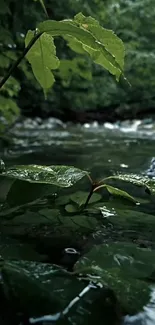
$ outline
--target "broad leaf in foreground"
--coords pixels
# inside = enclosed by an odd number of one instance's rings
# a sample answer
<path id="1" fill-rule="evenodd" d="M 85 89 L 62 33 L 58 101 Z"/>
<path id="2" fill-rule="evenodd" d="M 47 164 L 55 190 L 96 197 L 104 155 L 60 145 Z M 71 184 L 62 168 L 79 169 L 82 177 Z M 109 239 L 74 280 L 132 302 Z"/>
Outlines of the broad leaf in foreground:
<path id="1" fill-rule="evenodd" d="M 8 203 L 10 207 L 20 206 L 34 201 L 47 195 L 50 194 L 52 195 L 53 191 L 53 189 L 52 185 L 48 184 L 37 184 L 24 181 L 17 179 L 16 179 L 11 186 L 7 194 L 7 203 Z M 6 181 L 8 178 L 4 177 Z"/>
<path id="2" fill-rule="evenodd" d="M 60 323 L 71 324 L 94 324 L 94 319 L 98 316 L 98 324 L 102 324 L 104 315 L 103 310 L 105 295 L 101 286 L 89 283 L 91 281 L 82 281 L 76 277 L 74 277 L 66 271 L 55 265 L 23 261 L 11 261 L 1 262 L 1 291 L 4 292 L 4 298 L 1 305 L 6 308 L 6 304 L 5 300 L 14 306 L 14 311 L 24 314 L 25 318 L 24 319 L 30 324 L 41 323 L 45 323 L 47 319 L 52 324 L 60 320 Z M 92 307 L 97 298 L 100 303 L 98 309 Z M 105 325 L 109 324 L 108 319 L 105 324 Z M 111 304 L 111 315 L 113 305 Z M 69 321 L 67 321 L 68 315 L 69 317 Z"/>
<path id="3" fill-rule="evenodd" d="M 18 165 L 13 167 L 12 167 L 5 170 L 6 171 L 1 174 L 4 176 L 34 183 L 50 184 L 55 185 L 61 187 L 69 187 L 73 185 L 82 178 L 87 175 L 87 172 L 79 169 L 72 166 L 67 166 L 59 165 L 50 166 L 30 165 Z"/>
<path id="4" fill-rule="evenodd" d="M 43 315 L 47 313 L 50 314 L 58 312 L 65 308 L 67 304 L 78 292 L 79 281 L 75 281 L 75 288 L 71 277 L 71 279 L 65 276 L 65 272 L 58 267 L 47 264 L 38 263 L 34 262 L 27 262 L 22 260 L 20 261 L 9 261 L 5 262 L 2 271 L 1 275 L 4 280 L 4 287 L 7 291 L 13 294 L 8 298 L 13 301 L 14 297 L 16 297 L 15 302 L 19 308 L 26 309 L 28 313 L 28 315 L 32 316 Z M 68 283 L 68 289 L 69 297 L 61 295 L 60 292 L 62 288 L 66 287 Z"/>
<path id="5" fill-rule="evenodd" d="M 98 282 L 99 281 L 104 285 L 109 287 L 114 290 L 115 293 L 127 311 L 133 313 L 142 310 L 143 306 L 149 302 L 150 292 L 150 284 L 145 283 L 145 279 L 151 276 L 155 268 L 154 252 L 150 250 L 138 248 L 133 244 L 120 243 L 122 244 L 116 244 L 102 245 L 94 246 L 91 251 L 90 251 L 76 263 L 74 270 L 79 273 L 87 275 L 89 272 L 88 279 L 92 273 L 93 274 L 100 277 L 100 279 L 96 278 Z"/>

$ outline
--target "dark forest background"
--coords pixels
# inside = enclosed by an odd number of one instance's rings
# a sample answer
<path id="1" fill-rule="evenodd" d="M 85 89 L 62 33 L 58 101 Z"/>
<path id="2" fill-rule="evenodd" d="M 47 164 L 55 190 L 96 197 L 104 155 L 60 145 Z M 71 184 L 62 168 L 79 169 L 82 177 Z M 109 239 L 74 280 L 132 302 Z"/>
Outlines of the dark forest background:
<path id="1" fill-rule="evenodd" d="M 54 71 L 54 75 L 56 81 L 52 89 L 48 93 L 47 98 L 45 101 L 44 93 L 34 77 L 29 64 L 25 58 L 3 88 L 0 95 L 0 111 L 3 119 L 13 120 L 20 110 L 26 116 L 39 116 L 45 118 L 49 116 L 55 116 L 65 121 L 70 120 L 83 122 L 87 120 L 96 120 L 101 121 L 108 120 L 141 118 L 154 114 L 155 109 L 155 19 L 154 0 L 67 0 L 63 1 L 53 0 L 46 0 L 45 4 L 49 19 L 58 20 L 71 18 L 80 11 L 87 16 L 90 15 L 99 20 L 100 24 L 106 28 L 111 29 L 123 40 L 126 49 L 125 66 L 125 73 L 132 87 L 121 82 L 117 83 L 113 77 L 101 67 L 93 63 L 89 57 L 74 52 L 68 47 L 62 38 L 57 38 L 55 42 L 57 50 L 57 55 L 61 60 L 60 68 Z M 0 0 L 0 77 L 3 77 L 10 66 L 19 56 L 22 52 L 24 48 L 24 38 L 28 29 L 34 29 L 37 23 L 47 19 L 47 17 L 39 1 L 27 0 L 20 1 L 12 0 Z"/>

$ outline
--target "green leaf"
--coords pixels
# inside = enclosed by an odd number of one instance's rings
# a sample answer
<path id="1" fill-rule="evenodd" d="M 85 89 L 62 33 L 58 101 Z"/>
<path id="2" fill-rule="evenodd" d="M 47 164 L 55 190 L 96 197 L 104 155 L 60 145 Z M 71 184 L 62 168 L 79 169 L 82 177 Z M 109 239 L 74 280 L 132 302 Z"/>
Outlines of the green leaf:
<path id="1" fill-rule="evenodd" d="M 131 183 L 134 185 L 139 186 L 147 186 L 148 182 L 149 184 L 150 179 L 146 176 L 142 176 L 135 174 L 116 174 L 118 175 L 110 176 L 104 179 L 106 180 L 110 179 L 119 180 Z"/>
<path id="2" fill-rule="evenodd" d="M 59 268 L 55 266 L 49 265 L 44 265 L 40 263 L 30 262 L 26 262 L 22 261 L 11 261 L 5 262 L 2 272 L 4 280 L 3 287 L 4 291 L 10 292 L 10 289 L 12 293 L 9 298 L 11 302 L 15 299 L 15 303 L 18 309 L 21 308 L 24 310 L 26 309 L 32 316 L 49 313 L 54 313 L 60 311 L 62 307 L 60 299 L 57 294 L 53 291 L 55 286 L 61 283 L 59 276 Z M 57 272 L 59 281 L 55 282 Z"/>
<path id="3" fill-rule="evenodd" d="M 145 213 L 138 211 L 126 209 L 122 209 L 118 207 L 114 208 L 112 204 L 105 204 L 107 205 L 103 207 L 102 211 L 103 215 L 105 214 L 109 215 L 109 222 L 113 224 L 115 229 L 117 228 L 122 229 L 125 231 L 127 230 L 128 234 L 133 234 L 134 231 L 135 235 L 135 239 L 136 238 L 138 243 L 141 243 L 147 246 L 153 245 L 151 243 L 152 238 L 154 238 L 155 234 L 155 219 L 154 215 L 149 213 Z"/>
<path id="4" fill-rule="evenodd" d="M 4 176 L 21 180 L 26 181 L 32 183 L 51 184 L 54 185 L 61 187 L 69 187 L 73 185 L 82 178 L 87 175 L 87 172 L 71 166 L 62 166 L 64 165 L 56 166 L 50 166 L 30 165 L 21 165 L 17 166 L 14 166 L 5 170 L 2 174 Z"/>
<path id="5" fill-rule="evenodd" d="M 7 195 L 7 201 L 10 207 L 19 206 L 33 201 L 37 199 L 45 196 L 50 193 L 52 193 L 52 187 L 51 185 L 41 184 L 30 183 L 25 181 L 19 180 L 15 180 L 10 189 Z"/>
<path id="6" fill-rule="evenodd" d="M 65 234 L 65 227 L 68 233 L 69 229 L 70 230 L 82 232 L 85 234 L 88 232 L 89 233 L 90 231 L 94 231 L 98 224 L 98 222 L 95 217 L 90 217 L 83 215 L 75 215 L 71 217 L 70 216 L 58 218 L 61 220 L 62 224 L 63 225 L 59 227 L 60 231 L 62 227 L 62 229 L 64 234 Z M 63 229 L 64 227 L 64 231 Z"/>
<path id="7" fill-rule="evenodd" d="M 139 279 L 143 279 L 150 276 L 155 269 L 154 251 L 147 249 L 143 249 L 139 248 L 135 245 L 130 243 L 115 243 L 111 244 L 96 245 L 77 263 L 76 267 L 83 264 L 86 259 L 85 266 L 90 264 L 94 266 L 97 264 L 100 268 L 104 269 L 119 268 L 123 272 L 125 272 L 125 275 L 130 277 Z"/>
<path id="8" fill-rule="evenodd" d="M 126 199 L 131 201 L 135 203 L 137 203 L 137 200 L 132 196 L 127 193 L 127 192 L 115 187 L 105 184 L 105 186 L 108 192 L 114 196 L 119 196 Z"/>
<path id="9" fill-rule="evenodd" d="M 111 31 L 105 29 L 99 25 L 98 26 L 90 24 L 90 17 L 88 17 L 88 22 L 85 16 L 85 23 L 78 24 L 75 16 L 75 20 L 66 20 L 57 22 L 48 20 L 38 25 L 39 32 L 44 32 L 48 33 L 53 36 L 70 37 L 70 43 L 72 37 L 75 44 L 75 39 L 82 44 L 83 49 L 90 55 L 95 62 L 101 65 L 111 73 L 116 76 L 117 80 L 120 77 L 124 63 L 124 46 L 121 40 Z M 109 44 L 107 39 L 105 39 L 109 37 Z M 115 49 L 116 51 L 116 57 L 115 54 Z"/>
<path id="10" fill-rule="evenodd" d="M 6 93 L 4 94 L 8 96 L 8 97 L 12 97 L 13 98 L 17 97 L 19 92 L 21 88 L 20 83 L 13 77 L 9 77 L 9 78 L 5 84 L 3 85 L 2 89 L 2 93 Z"/>
<path id="11" fill-rule="evenodd" d="M 40 233 L 41 225 L 47 225 L 49 230 L 49 236 L 51 239 L 51 243 L 54 242 L 54 246 L 58 244 L 60 239 L 62 242 L 62 246 L 66 245 L 65 237 L 72 239 L 73 236 L 77 236 L 77 241 L 81 233 L 86 235 L 95 230 L 98 225 L 97 219 L 93 217 L 89 217 L 85 215 L 79 215 L 77 214 L 73 216 L 69 215 L 66 216 L 62 215 L 58 209 L 51 209 L 45 208 L 40 210 L 38 212 L 28 211 L 20 215 L 15 215 L 11 220 L 7 219 L 3 220 L 3 226 L 7 226 L 11 227 L 11 228 L 9 233 L 18 236 L 25 234 L 25 230 L 36 238 L 37 234 L 35 232 L 33 235 L 32 225 L 38 230 L 38 234 L 41 233 L 42 235 L 42 229 Z M 76 240 L 74 237 L 74 243 Z M 64 244 L 63 243 L 64 240 Z"/>
<path id="12" fill-rule="evenodd" d="M 5 170 L 5 164 L 3 160 L 1 158 L 0 161 L 0 172 L 6 171 Z"/>
<path id="13" fill-rule="evenodd" d="M 32 67 L 33 72 L 36 78 L 45 91 L 50 88 L 53 84 L 55 80 L 52 72 L 50 71 L 53 69 L 57 69 L 59 65 L 59 60 L 56 56 L 56 49 L 54 44 L 53 39 L 49 34 L 43 33 L 45 34 L 42 34 L 29 51 L 26 57 L 30 63 Z M 34 36 L 34 32 L 30 30 L 29 30 L 26 36 L 25 41 L 25 46 L 27 46 Z"/>
<path id="14" fill-rule="evenodd" d="M 20 260 L 22 261 L 11 261 L 1 262 L 1 288 L 4 293 L 4 298 L 1 303 L 2 311 L 5 306 L 5 301 L 6 299 L 9 300 L 10 304 L 14 306 L 14 310 L 21 314 L 26 310 L 26 314 L 31 318 L 31 323 L 36 321 L 35 317 L 41 317 L 45 315 L 49 315 L 49 321 L 51 314 L 51 319 L 50 323 L 57 323 L 56 321 L 60 319 L 60 323 L 66 323 L 66 315 L 69 319 L 71 324 L 94 324 L 93 320 L 102 315 L 102 321 L 97 323 L 102 325 L 103 319 L 103 299 L 102 288 L 95 286 L 90 286 L 89 281 L 82 281 L 61 268 L 55 265 L 43 263 L 28 262 Z M 93 302 L 95 302 L 96 298 L 100 299 L 102 308 L 100 308 L 96 311 L 92 311 L 93 307 Z M 84 312 L 85 313 L 81 313 L 81 307 Z M 104 301 L 105 299 L 105 293 L 104 295 Z"/>
<path id="15" fill-rule="evenodd" d="M 56 235 L 58 229 L 58 233 L 62 232 L 64 236 L 70 230 L 77 231 L 75 230 L 81 231 L 82 229 L 83 228 L 85 232 L 92 230 L 94 231 L 95 228 L 98 224 L 98 220 L 97 222 L 96 218 L 90 217 L 83 215 L 77 215 L 77 214 L 73 216 L 61 216 L 60 211 L 56 209 L 43 209 L 39 211 L 39 215 L 40 214 L 47 218 L 47 220 L 53 224 L 53 228 Z M 69 213 L 71 212 L 75 212 L 73 211 L 69 211 Z M 77 208 L 76 211 L 77 213 Z M 46 218 L 45 221 L 46 223 Z"/>
<path id="16" fill-rule="evenodd" d="M 136 186 L 143 187 L 147 189 L 149 193 L 152 189 L 152 191 L 155 191 L 155 180 L 148 178 L 150 177 L 144 176 L 143 176 L 135 174 L 117 174 L 119 175 L 110 176 L 104 179 L 104 181 L 110 180 L 111 179 L 118 180 L 130 183 Z"/>
<path id="17" fill-rule="evenodd" d="M 82 43 L 75 38 L 71 36 L 68 35 L 63 37 L 67 42 L 67 45 L 75 52 L 79 54 L 86 54 L 86 53 L 83 47 Z"/>
<path id="18" fill-rule="evenodd" d="M 114 74 L 117 74 L 117 71 L 114 73 L 113 69 L 110 65 L 111 61 L 110 56 L 108 53 L 112 55 L 115 59 L 115 60 L 118 64 L 118 67 L 120 67 L 122 71 L 124 67 L 124 57 L 125 51 L 123 42 L 118 38 L 112 30 L 110 30 L 106 29 L 101 26 L 100 26 L 98 21 L 91 17 L 85 17 L 81 12 L 74 17 L 74 21 L 78 22 L 81 27 L 85 28 L 90 31 L 97 40 L 99 42 L 104 45 L 104 47 L 106 51 L 97 56 L 96 57 L 95 62 L 102 65 L 102 61 L 106 60 L 105 61 L 106 66 L 107 64 L 107 70 Z"/>
<path id="19" fill-rule="evenodd" d="M 150 289 L 150 285 L 144 282 L 145 278 L 149 277 L 155 268 L 154 256 L 154 252 L 150 250 L 138 248 L 133 244 L 120 243 L 122 244 L 106 244 L 95 246 L 84 256 L 76 263 L 74 270 L 79 273 L 85 274 L 90 273 L 88 274 L 94 273 L 93 282 L 95 279 L 95 275 L 101 277 L 95 281 L 100 281 L 102 284 L 107 286 L 113 289 L 119 299 L 126 310 L 133 313 L 141 310 L 143 306 L 149 302 Z"/>
<path id="20" fill-rule="evenodd" d="M 0 116 L 3 116 L 7 123 L 9 124 L 14 122 L 19 115 L 20 114 L 20 110 L 15 101 L 11 99 L 0 95 Z"/>
<path id="21" fill-rule="evenodd" d="M 8 46 L 8 44 L 14 45 L 14 43 L 13 36 L 9 30 L 3 27 L 2 28 L 2 24 L 1 27 L 0 42 L 1 42 Z M 8 51 L 7 52 L 8 54 Z"/>
<path id="22" fill-rule="evenodd" d="M 69 197 L 69 195 L 62 195 L 64 196 L 59 196 L 59 197 L 55 199 L 55 204 L 59 206 L 62 206 L 68 204 L 70 200 Z"/>
<path id="23" fill-rule="evenodd" d="M 9 179 L 0 175 L 0 202 L 5 202 L 7 198 L 7 196 L 14 181 L 14 179 Z M 0 168 L 3 168 L 3 164 L 1 167 L 0 165 Z M 6 169 L 2 170 L 3 171 Z"/>
<path id="24" fill-rule="evenodd" d="M 73 75 L 78 75 L 83 78 L 87 80 L 92 80 L 92 74 L 90 68 L 87 63 L 86 59 L 79 57 L 81 58 L 75 58 L 72 60 L 61 60 L 60 63 L 58 74 L 62 81 L 68 81 L 70 82 Z"/>
<path id="25" fill-rule="evenodd" d="M 44 223 L 52 223 L 54 226 L 54 224 L 58 224 L 60 219 L 59 219 L 61 216 L 60 211 L 57 209 L 51 209 L 45 208 L 40 210 L 39 211 L 39 215 L 44 216 Z"/>
<path id="26" fill-rule="evenodd" d="M 4 70 L 4 68 L 8 68 L 10 64 L 10 59 L 6 56 L 2 54 L 0 54 L 0 68 L 1 66 Z"/>
<path id="27" fill-rule="evenodd" d="M 5 220 L 4 219 L 3 224 L 8 225 L 16 225 L 16 229 L 17 231 L 19 226 L 19 235 L 21 231 L 21 229 L 25 229 L 25 225 L 32 227 L 32 225 L 36 225 L 37 226 L 43 224 L 51 224 L 52 222 L 53 226 L 57 221 L 58 217 L 59 219 L 60 214 L 59 210 L 54 209 L 48 210 L 50 209 L 41 209 L 43 210 L 39 210 L 39 213 L 31 211 L 28 211 L 20 215 L 18 215 L 12 218 L 12 220 Z"/>
<path id="28" fill-rule="evenodd" d="M 87 198 L 89 193 L 84 191 L 78 191 L 76 192 L 71 195 L 70 196 L 71 201 L 72 201 L 80 206 L 84 204 L 85 204 Z M 100 201 L 102 197 L 101 195 L 97 193 L 93 193 L 93 194 L 90 199 L 89 202 L 89 204 L 94 203 Z"/>
<path id="29" fill-rule="evenodd" d="M 78 207 L 75 205 L 71 204 L 68 204 L 65 206 L 65 210 L 69 213 L 74 213 L 78 211 Z"/>

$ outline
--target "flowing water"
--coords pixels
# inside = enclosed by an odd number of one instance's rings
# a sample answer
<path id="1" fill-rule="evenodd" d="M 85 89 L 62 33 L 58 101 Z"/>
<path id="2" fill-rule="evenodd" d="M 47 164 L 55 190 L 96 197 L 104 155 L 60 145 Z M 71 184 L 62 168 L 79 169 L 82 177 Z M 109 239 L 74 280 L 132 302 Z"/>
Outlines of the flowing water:
<path id="1" fill-rule="evenodd" d="M 17 124 L 10 132 L 11 138 L 11 143 L 4 148 L 1 148 L 1 157 L 7 166 L 28 164 L 51 165 L 71 165 L 85 170 L 90 172 L 93 179 L 98 180 L 117 173 L 145 175 L 150 166 L 152 158 L 155 156 L 155 123 L 148 121 L 138 121 L 99 125 L 95 122 L 91 124 L 77 125 L 68 124 L 68 125 L 54 119 L 49 119 L 43 122 L 38 118 L 33 120 L 27 119 L 22 122 Z M 120 184 L 122 189 L 127 191 L 133 196 L 139 199 L 140 204 L 136 205 L 124 199 L 111 197 L 106 191 L 101 191 L 102 199 L 100 204 L 100 213 L 99 222 L 103 223 L 95 229 L 94 222 L 90 234 L 81 234 L 81 228 L 76 229 L 76 235 L 73 228 L 71 233 L 65 237 L 66 225 L 64 227 L 61 234 L 53 234 L 46 224 L 43 229 L 36 228 L 34 220 L 33 228 L 26 222 L 22 226 L 19 218 L 20 226 L 15 220 L 19 217 L 20 213 L 27 218 L 31 212 L 31 218 L 35 216 L 38 211 L 52 208 L 45 196 L 36 206 L 32 205 L 33 209 L 26 205 L 21 212 L 14 206 L 10 207 L 16 210 L 13 215 L 11 210 L 6 210 L 0 214 L 6 217 L 8 221 L 2 225 L 4 231 L 7 235 L 23 238 L 35 242 L 35 236 L 31 233 L 35 232 L 39 239 L 36 246 L 38 252 L 48 256 L 47 261 L 57 264 L 63 265 L 67 262 L 62 262 L 64 251 L 71 254 L 75 252 L 81 256 L 90 250 L 95 244 L 100 245 L 104 244 L 111 245 L 114 243 L 125 244 L 134 244 L 141 248 L 154 254 L 155 244 L 155 197 L 145 192 L 144 188 L 138 188 L 130 184 Z M 155 324 L 155 290 L 152 282 L 150 282 L 150 299 L 136 315 L 126 315 L 122 320 L 123 324 L 146 325 L 151 325 Z M 89 191 L 89 182 L 86 180 L 76 184 L 75 189 L 64 190 L 60 191 L 60 198 L 72 194 L 78 190 Z M 91 220 L 92 215 L 99 218 L 91 204 L 88 213 Z M 87 323 L 78 322 L 73 318 L 69 324 L 85 324 Z M 139 296 L 136 292 L 137 301 L 143 293 L 139 292 Z M 114 324 L 111 319 L 110 323 L 104 323 L 110 325 Z M 63 211 L 61 207 L 61 215 L 63 215 Z M 11 218 L 13 224 L 9 224 Z M 150 265 L 148 262 L 148 274 Z M 64 211 L 64 216 L 68 217 Z M 80 313 L 85 313 L 81 309 Z"/>

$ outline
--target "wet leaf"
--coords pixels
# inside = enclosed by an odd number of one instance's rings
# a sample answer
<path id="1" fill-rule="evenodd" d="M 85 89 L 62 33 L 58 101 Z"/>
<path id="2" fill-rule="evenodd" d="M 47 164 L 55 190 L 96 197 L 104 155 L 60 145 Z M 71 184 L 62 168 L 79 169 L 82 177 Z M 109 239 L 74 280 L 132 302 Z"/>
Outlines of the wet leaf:
<path id="1" fill-rule="evenodd" d="M 54 248 L 56 244 L 57 245 L 60 240 L 63 242 L 63 238 L 69 238 L 75 242 L 80 239 L 81 234 L 88 234 L 96 229 L 98 222 L 96 218 L 83 215 L 79 215 L 77 214 L 73 216 L 62 216 L 59 210 L 55 209 L 50 209 L 46 208 L 48 209 L 43 209 L 39 210 L 39 213 L 31 211 L 28 211 L 11 219 L 7 220 L 5 219 L 2 224 L 3 230 L 6 234 L 18 236 L 20 238 L 28 234 L 32 239 L 32 237 L 36 240 L 41 237 L 42 238 L 49 238 L 49 241 L 54 243 Z"/>
<path id="2" fill-rule="evenodd" d="M 53 191 L 53 187 L 50 185 L 44 184 L 40 184 L 30 183 L 25 181 L 19 180 L 15 180 L 10 189 L 7 195 L 7 201 L 10 207 L 18 206 L 23 205 L 29 202 L 31 202 L 37 199 L 45 196 Z"/>
<path id="3" fill-rule="evenodd" d="M 25 313 L 31 317 L 39 317 L 47 314 L 53 315 L 53 319 L 57 320 L 57 313 L 61 313 L 66 307 L 66 311 L 67 315 L 70 310 L 68 306 L 73 299 L 81 293 L 90 281 L 85 282 L 79 281 L 79 279 L 71 275 L 61 268 L 55 265 L 32 262 L 27 262 L 22 260 L 20 261 L 7 261 L 3 264 L 1 272 L 1 277 L 4 281 L 1 285 L 4 292 L 8 294 L 7 298 L 14 306 L 14 310 Z M 86 295 L 89 301 L 89 290 L 86 290 Z M 74 312 L 80 300 L 78 298 L 77 305 L 75 304 Z M 91 305 L 86 307 L 91 307 Z"/>
<path id="4" fill-rule="evenodd" d="M 61 206 L 62 204 L 62 206 L 67 204 L 67 202 L 68 204 L 70 200 L 69 195 L 62 195 L 64 196 L 59 196 L 57 199 L 56 197 L 55 204 Z"/>
<path id="5" fill-rule="evenodd" d="M 73 185 L 85 176 L 86 176 L 87 172 L 71 166 L 61 166 L 63 165 L 57 166 L 50 166 L 30 165 L 21 165 L 17 166 L 14 166 L 10 168 L 6 169 L 7 170 L 1 174 L 5 176 L 25 181 L 32 183 L 51 184 L 54 185 L 61 187 L 69 187 Z"/>
<path id="6" fill-rule="evenodd" d="M 132 196 L 127 193 L 127 192 L 115 187 L 109 185 L 105 185 L 105 186 L 109 193 L 113 195 L 114 196 L 119 196 L 126 199 L 131 201 L 135 203 L 137 203 L 137 200 Z"/>
<path id="7" fill-rule="evenodd" d="M 65 210 L 69 213 L 73 213 L 78 211 L 80 209 L 75 205 L 71 204 L 67 204 L 65 207 Z"/>
<path id="8" fill-rule="evenodd" d="M 95 218 L 86 216 L 84 215 L 75 215 L 71 217 L 69 216 L 62 217 L 58 220 L 61 220 L 62 226 L 63 227 L 67 227 L 65 228 L 70 229 L 82 231 L 82 229 L 87 232 L 88 229 L 88 231 L 93 230 L 95 230 L 95 228 L 98 224 L 98 222 Z"/>
<path id="9" fill-rule="evenodd" d="M 85 203 L 89 193 L 90 192 L 78 191 L 76 192 L 71 195 L 70 196 L 71 201 L 72 201 L 79 205 L 80 206 L 84 204 Z M 97 193 L 93 193 L 93 194 L 89 201 L 89 204 L 94 203 L 100 201 L 102 197 L 101 195 Z"/>
<path id="10" fill-rule="evenodd" d="M 58 209 L 54 209 L 44 208 L 40 210 L 39 209 L 39 214 L 40 214 L 49 218 L 50 219 L 51 218 L 52 219 L 60 215 L 60 211 Z"/>
<path id="11" fill-rule="evenodd" d="M 1 158 L 0 161 L 0 173 L 4 171 L 5 169 L 5 164 L 3 160 Z"/>
<path id="12" fill-rule="evenodd" d="M 26 262 L 22 261 L 9 262 L 5 262 L 2 272 L 3 279 L 4 283 L 3 285 L 5 289 L 12 294 L 9 299 L 16 302 L 16 310 L 26 310 L 29 315 L 39 315 L 49 313 L 53 313 L 57 312 L 62 309 L 61 302 L 59 298 L 54 289 L 55 285 L 54 279 L 57 272 L 59 272 L 59 268 L 50 265 L 46 265 L 33 262 Z"/>
<path id="13" fill-rule="evenodd" d="M 6 177 L 0 176 L 0 202 L 4 202 L 6 199 L 12 185 L 15 180 L 13 179 L 7 179 Z"/>
<path id="14" fill-rule="evenodd" d="M 97 271 L 98 275 L 100 274 L 101 279 L 96 279 L 96 281 L 100 281 L 103 285 L 107 286 L 113 290 L 122 308 L 125 312 L 127 314 L 134 314 L 143 310 L 143 307 L 150 303 L 151 293 L 153 290 L 153 285 L 151 289 L 151 285 L 143 281 L 135 279 L 129 278 L 123 274 L 117 269 L 113 269 L 109 270 L 110 269 L 106 270 L 102 270 L 102 272 Z M 86 278 L 91 280 L 91 276 L 87 275 L 89 276 Z M 96 270 L 94 268 L 94 274 Z M 89 272 L 90 274 L 90 269 Z"/>
<path id="15" fill-rule="evenodd" d="M 82 215 L 83 216 L 79 215 L 79 216 L 77 215 L 73 217 L 72 216 L 71 220 L 73 223 L 75 225 L 80 228 L 81 227 L 95 231 L 96 226 L 97 228 L 98 222 L 95 218 Z"/>
<path id="16" fill-rule="evenodd" d="M 121 302 L 124 307 L 131 312 L 139 311 L 149 300 L 150 289 L 148 284 L 144 282 L 145 278 L 149 277 L 154 270 L 155 269 L 154 252 L 150 250 L 138 248 L 133 244 L 120 243 L 122 244 L 107 244 L 95 246 L 84 256 L 76 263 L 75 267 L 75 271 L 80 273 L 91 274 L 91 273 L 100 276 L 100 281 L 105 285 L 113 289 L 116 294 Z"/>
<path id="17" fill-rule="evenodd" d="M 110 179 L 119 180 L 130 183 L 137 186 L 148 188 L 149 191 L 150 189 L 149 185 L 151 184 L 151 180 L 146 176 L 143 176 L 135 174 L 117 174 L 119 175 L 110 176 L 104 179 L 106 180 Z M 153 185 L 153 182 L 152 183 Z"/>
<path id="18" fill-rule="evenodd" d="M 134 231 L 135 232 L 131 235 L 133 236 L 140 242 L 145 244 L 146 240 L 148 244 L 152 246 L 152 238 L 154 238 L 155 234 L 155 216 L 152 214 L 126 209 L 127 208 L 122 209 L 119 207 L 114 208 L 112 204 L 106 204 L 106 210 L 104 208 L 103 211 L 103 215 L 107 213 L 106 212 L 107 209 L 107 212 L 109 216 L 109 222 L 113 224 L 115 228 L 123 229 L 125 231 L 122 233 L 126 234 Z"/>
<path id="19" fill-rule="evenodd" d="M 22 228 L 22 225 L 30 225 L 30 228 L 34 223 L 34 225 L 50 223 L 51 221 L 46 218 L 42 215 L 36 212 L 30 211 L 26 211 L 26 212 L 20 215 L 18 215 L 14 217 L 10 220 L 5 220 L 4 219 L 3 224 L 14 225 L 20 225 Z"/>

